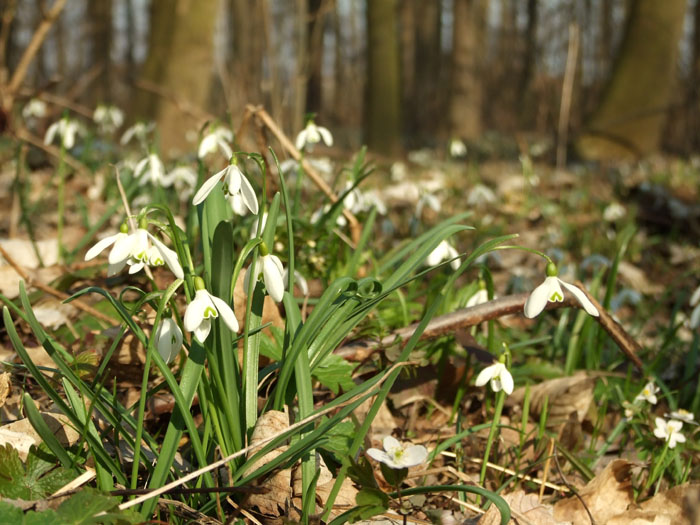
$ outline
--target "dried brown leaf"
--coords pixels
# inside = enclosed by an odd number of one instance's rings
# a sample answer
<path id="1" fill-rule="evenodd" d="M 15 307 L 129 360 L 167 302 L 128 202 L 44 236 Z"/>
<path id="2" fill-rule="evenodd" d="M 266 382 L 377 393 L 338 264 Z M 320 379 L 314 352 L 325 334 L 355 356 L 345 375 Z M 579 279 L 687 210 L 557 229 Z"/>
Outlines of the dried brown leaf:
<path id="1" fill-rule="evenodd" d="M 509 521 L 509 525 L 513 525 L 524 523 L 535 525 L 569 525 L 569 522 L 564 522 L 558 521 L 554 518 L 552 506 L 540 503 L 536 494 L 527 494 L 521 490 L 516 491 L 502 496 L 509 505 L 513 514 L 513 518 Z M 479 521 L 479 525 L 500 525 L 501 521 L 500 513 L 496 507 L 492 505 Z"/>

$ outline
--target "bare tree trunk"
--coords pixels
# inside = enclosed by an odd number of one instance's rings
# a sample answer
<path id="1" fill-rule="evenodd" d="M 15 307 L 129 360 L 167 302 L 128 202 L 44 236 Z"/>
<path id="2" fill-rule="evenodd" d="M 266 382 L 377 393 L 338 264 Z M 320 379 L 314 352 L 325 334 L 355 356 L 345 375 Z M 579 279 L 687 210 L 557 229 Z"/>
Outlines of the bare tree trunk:
<path id="1" fill-rule="evenodd" d="M 524 50 L 522 62 L 522 68 L 518 85 L 518 106 L 520 110 L 520 121 L 521 127 L 530 123 L 534 120 L 534 104 L 530 103 L 532 99 L 532 94 L 530 90 L 535 73 L 537 61 L 538 42 L 537 37 L 539 22 L 539 4 L 538 0 L 527 0 L 527 24 L 524 36 Z"/>
<path id="2" fill-rule="evenodd" d="M 325 9 L 322 9 L 323 0 L 308 0 L 307 27 L 307 42 L 306 51 L 307 69 L 306 98 L 305 111 L 311 113 L 320 113 L 323 105 L 322 94 L 322 69 L 324 37 L 325 15 Z"/>
<path id="3" fill-rule="evenodd" d="M 450 129 L 452 135 L 465 140 L 472 140 L 478 137 L 482 131 L 482 86 L 481 79 L 484 39 L 485 18 L 487 10 L 487 0 L 454 0 L 454 11 L 452 71 L 450 106 Z"/>
<path id="4" fill-rule="evenodd" d="M 246 103 L 260 104 L 264 102 L 262 95 L 262 67 L 264 56 L 263 40 L 261 36 L 264 30 L 264 26 L 262 18 L 261 5 L 257 0 L 231 0 L 231 24 L 233 36 L 232 53 L 230 60 L 230 67 L 233 93 L 229 95 L 234 104 L 231 110 L 235 113 L 242 112 Z"/>
<path id="5" fill-rule="evenodd" d="M 587 123 L 585 132 L 579 137 L 576 146 L 582 156 L 589 159 L 604 159 L 641 156 L 655 152 L 658 148 L 675 80 L 676 57 L 686 9 L 686 0 L 668 0 L 664 2 L 653 0 L 634 0 L 631 4 L 622 43 L 608 85 L 604 91 L 600 104 Z"/>
<path id="6" fill-rule="evenodd" d="M 102 67 L 102 71 L 91 92 L 91 103 L 97 103 L 111 100 L 111 63 L 110 56 L 112 36 L 112 0 L 88 1 L 88 19 L 91 44 L 90 60 L 86 67 Z"/>
<path id="7" fill-rule="evenodd" d="M 305 105 L 307 98 L 307 69 L 308 51 L 307 47 L 308 41 L 306 16 L 308 12 L 308 0 L 296 0 L 296 10 L 295 14 L 296 26 L 296 32 L 295 36 L 296 48 L 294 98 L 292 121 L 292 130 L 297 131 L 302 128 L 304 123 Z"/>

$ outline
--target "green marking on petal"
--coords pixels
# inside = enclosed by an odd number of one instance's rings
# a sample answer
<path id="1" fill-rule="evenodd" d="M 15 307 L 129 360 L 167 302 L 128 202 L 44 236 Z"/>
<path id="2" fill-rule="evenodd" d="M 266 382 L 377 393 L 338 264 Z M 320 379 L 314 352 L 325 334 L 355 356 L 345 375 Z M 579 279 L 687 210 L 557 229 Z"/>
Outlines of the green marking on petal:
<path id="1" fill-rule="evenodd" d="M 558 291 L 554 291 L 551 295 L 549 299 L 550 302 L 559 302 L 563 301 L 563 297 Z"/>
<path id="2" fill-rule="evenodd" d="M 219 316 L 218 315 L 217 311 L 213 308 L 208 306 L 205 309 L 203 316 L 204 319 L 207 319 L 211 317 L 215 318 Z"/>

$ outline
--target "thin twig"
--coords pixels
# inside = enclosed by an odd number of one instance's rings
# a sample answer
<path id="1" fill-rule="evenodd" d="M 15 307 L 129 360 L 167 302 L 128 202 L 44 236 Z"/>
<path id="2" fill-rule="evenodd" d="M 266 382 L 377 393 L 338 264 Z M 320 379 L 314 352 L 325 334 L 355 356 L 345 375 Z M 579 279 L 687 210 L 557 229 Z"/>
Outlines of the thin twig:
<path id="1" fill-rule="evenodd" d="M 64 301 L 70 298 L 69 295 L 54 288 L 38 280 L 31 277 L 7 252 L 0 244 L 0 254 L 28 285 L 38 289 Z M 117 322 L 112 318 L 95 309 L 78 299 L 75 299 L 70 303 L 77 308 L 114 326 Z"/>
<path id="2" fill-rule="evenodd" d="M 44 151 L 55 158 L 61 158 L 61 153 L 60 149 L 52 145 L 45 144 L 41 139 L 30 133 L 25 128 L 18 128 L 15 133 L 16 138 L 21 141 L 28 143 Z M 79 174 L 88 176 L 92 174 L 89 169 L 83 164 L 74 158 L 68 155 L 64 155 L 63 158 L 64 162 L 72 168 Z"/>

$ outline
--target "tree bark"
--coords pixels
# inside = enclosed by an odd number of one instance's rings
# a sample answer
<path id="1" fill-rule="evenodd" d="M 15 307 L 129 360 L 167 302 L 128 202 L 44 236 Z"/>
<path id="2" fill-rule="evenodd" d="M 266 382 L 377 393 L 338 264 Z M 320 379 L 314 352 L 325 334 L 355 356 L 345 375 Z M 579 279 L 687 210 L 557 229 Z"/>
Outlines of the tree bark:
<path id="1" fill-rule="evenodd" d="M 112 0 L 88 1 L 88 19 L 90 26 L 91 47 L 90 58 L 87 68 L 96 67 L 103 67 L 101 72 L 91 91 L 91 101 L 92 105 L 111 100 L 111 61 L 110 56 L 112 36 Z"/>
<path id="2" fill-rule="evenodd" d="M 584 133 L 577 140 L 576 149 L 583 158 L 594 160 L 603 160 L 617 158 L 634 158 L 655 152 L 658 148 L 676 75 L 676 59 L 679 41 L 682 33 L 686 4 L 686 0 L 668 0 L 662 3 L 655 0 L 632 0 L 622 43 L 609 80 L 598 106 L 587 122 Z"/>
<path id="3" fill-rule="evenodd" d="M 397 154 L 400 150 L 401 108 L 400 59 L 398 44 L 397 9 L 397 0 L 371 0 L 366 3 L 368 36 L 367 55 L 367 86 L 365 116 L 365 135 L 368 146 L 376 152 L 389 155 Z"/>
<path id="4" fill-rule="evenodd" d="M 314 113 L 320 113 L 322 108 L 322 71 L 325 17 L 324 11 L 321 10 L 322 0 L 308 0 L 307 25 L 307 44 L 306 48 L 307 68 L 306 102 L 305 107 L 305 112 Z"/>

